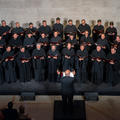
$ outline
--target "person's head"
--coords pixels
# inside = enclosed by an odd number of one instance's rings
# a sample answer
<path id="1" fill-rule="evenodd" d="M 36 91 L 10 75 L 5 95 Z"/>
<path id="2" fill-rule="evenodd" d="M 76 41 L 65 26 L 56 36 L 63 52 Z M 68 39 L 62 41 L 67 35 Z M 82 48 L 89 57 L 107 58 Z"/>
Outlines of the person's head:
<path id="1" fill-rule="evenodd" d="M 65 76 L 70 76 L 70 70 L 69 69 L 65 71 Z"/>
<path id="2" fill-rule="evenodd" d="M 120 42 L 120 36 L 118 35 L 117 34 L 116 41 L 119 42 Z"/>
<path id="3" fill-rule="evenodd" d="M 83 51 L 85 48 L 84 44 L 81 44 L 80 46 L 80 50 Z"/>
<path id="4" fill-rule="evenodd" d="M 69 21 L 68 19 L 68 24 L 71 25 L 73 25 L 73 22 L 71 18 Z"/>
<path id="5" fill-rule="evenodd" d="M 88 37 L 89 33 L 88 31 L 85 31 L 85 36 Z"/>
<path id="6" fill-rule="evenodd" d="M 56 30 L 54 33 L 54 37 L 57 37 L 58 36 L 58 32 Z"/>
<path id="7" fill-rule="evenodd" d="M 33 23 L 29 23 L 29 28 L 33 29 L 31 28 L 33 28 Z"/>
<path id="8" fill-rule="evenodd" d="M 115 54 L 116 53 L 116 49 L 113 47 L 111 47 L 111 54 Z"/>
<path id="9" fill-rule="evenodd" d="M 45 33 L 41 33 L 41 37 L 44 38 L 46 37 Z"/>
<path id="10" fill-rule="evenodd" d="M 59 24 L 60 22 L 60 18 L 58 16 L 56 19 L 56 23 Z"/>
<path id="11" fill-rule="evenodd" d="M 18 38 L 18 34 L 16 33 L 14 33 L 13 36 L 14 39 L 17 39 Z"/>
<path id="12" fill-rule="evenodd" d="M 67 43 L 67 48 L 70 49 L 71 49 L 71 43 Z"/>
<path id="13" fill-rule="evenodd" d="M 101 51 L 101 46 L 99 45 L 98 44 L 96 48 L 98 53 L 99 52 Z"/>
<path id="14" fill-rule="evenodd" d="M 24 106 L 20 105 L 19 108 L 19 112 L 20 114 L 24 114 L 25 113 L 25 109 Z"/>
<path id="15" fill-rule="evenodd" d="M 27 34 L 28 38 L 31 38 L 32 37 L 32 33 L 30 32 Z"/>
<path id="16" fill-rule="evenodd" d="M 18 22 L 16 22 L 16 27 L 19 28 L 20 27 L 20 23 Z"/>
<path id="17" fill-rule="evenodd" d="M 102 22 L 100 18 L 97 22 L 98 26 L 99 26 L 103 23 Z"/>
<path id="18" fill-rule="evenodd" d="M 56 46 L 54 45 L 52 45 L 51 48 L 52 51 L 55 51 L 56 50 Z"/>
<path id="19" fill-rule="evenodd" d="M 13 102 L 9 102 L 8 105 L 8 109 L 12 109 L 13 107 Z"/>
<path id="20" fill-rule="evenodd" d="M 1 23 L 4 28 L 6 25 L 6 21 L 4 20 L 2 20 Z"/>
<path id="21" fill-rule="evenodd" d="M 22 53 L 25 52 L 25 47 L 21 47 L 20 50 Z"/>
<path id="22" fill-rule="evenodd" d="M 86 23 L 85 19 L 82 19 L 81 22 L 82 25 L 85 25 Z"/>
<path id="23" fill-rule="evenodd" d="M 105 34 L 101 34 L 101 39 L 105 39 Z"/>
<path id="24" fill-rule="evenodd" d="M 45 28 L 47 25 L 47 21 L 45 20 L 43 20 L 42 23 Z"/>
<path id="25" fill-rule="evenodd" d="M 111 21 L 110 23 L 110 27 L 113 27 L 114 26 L 114 22 Z"/>
<path id="26" fill-rule="evenodd" d="M 6 48 L 6 51 L 9 52 L 11 51 L 11 46 L 8 45 Z"/>
<path id="27" fill-rule="evenodd" d="M 36 46 L 36 47 L 39 51 L 41 47 L 41 43 L 37 43 Z"/>
<path id="28" fill-rule="evenodd" d="M 71 33 L 69 37 L 72 41 L 74 39 L 74 35 L 72 34 Z"/>
<path id="29" fill-rule="evenodd" d="M 0 39 L 1 41 L 2 37 L 0 34 Z"/>

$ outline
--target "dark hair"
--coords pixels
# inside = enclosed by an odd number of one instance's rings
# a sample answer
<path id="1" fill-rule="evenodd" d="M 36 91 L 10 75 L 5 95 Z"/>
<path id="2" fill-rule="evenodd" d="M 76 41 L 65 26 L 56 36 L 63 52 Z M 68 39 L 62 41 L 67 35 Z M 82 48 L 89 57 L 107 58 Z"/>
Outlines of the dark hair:
<path id="1" fill-rule="evenodd" d="M 7 22 L 4 20 L 2 20 L 1 23 L 3 22 Z"/>
<path id="2" fill-rule="evenodd" d="M 8 108 L 11 109 L 13 108 L 13 102 L 9 102 L 8 104 Z"/>
<path id="3" fill-rule="evenodd" d="M 44 22 L 46 22 L 46 20 L 41 21 Z"/>
<path id="4" fill-rule="evenodd" d="M 25 114 L 25 110 L 24 106 L 21 105 L 19 108 L 19 112 L 23 114 L 24 112 Z"/>
<path id="5" fill-rule="evenodd" d="M 101 22 L 101 19 L 100 19 L 98 20 L 97 21 L 97 22 Z"/>
<path id="6" fill-rule="evenodd" d="M 114 22 L 112 21 L 111 20 L 110 25 L 114 25 Z"/>
<path id="7" fill-rule="evenodd" d="M 29 25 L 33 25 L 32 21 L 31 23 L 30 21 Z"/>
<path id="8" fill-rule="evenodd" d="M 59 16 L 58 18 L 57 16 L 56 20 L 60 20 Z"/>
<path id="9" fill-rule="evenodd" d="M 69 19 L 68 22 L 72 22 L 72 19 Z"/>

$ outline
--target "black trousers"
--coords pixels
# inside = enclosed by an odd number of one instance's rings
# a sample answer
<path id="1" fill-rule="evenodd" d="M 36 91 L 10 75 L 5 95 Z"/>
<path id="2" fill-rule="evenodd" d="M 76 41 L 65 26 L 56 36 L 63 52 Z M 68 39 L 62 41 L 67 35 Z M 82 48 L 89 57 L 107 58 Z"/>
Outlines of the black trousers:
<path id="1" fill-rule="evenodd" d="M 64 113 L 68 112 L 72 112 L 73 110 L 73 95 L 71 94 L 68 95 L 62 94 L 62 98 L 63 106 L 63 111 Z"/>

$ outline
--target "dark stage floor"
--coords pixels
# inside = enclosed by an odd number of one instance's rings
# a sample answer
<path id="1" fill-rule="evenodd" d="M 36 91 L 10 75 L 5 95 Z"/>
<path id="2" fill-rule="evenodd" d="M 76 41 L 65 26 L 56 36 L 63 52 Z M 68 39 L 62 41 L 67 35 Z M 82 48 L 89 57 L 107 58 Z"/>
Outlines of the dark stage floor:
<path id="1" fill-rule="evenodd" d="M 36 95 L 59 95 L 60 93 L 61 84 L 59 82 L 55 83 L 50 83 L 46 81 L 47 82 L 35 82 L 33 79 L 32 81 L 24 83 L 21 83 L 18 81 L 14 83 L 9 84 L 5 83 L 1 85 L 0 86 L 0 94 L 2 95 L 6 94 L 4 95 L 15 95 L 19 94 L 18 95 L 22 92 L 35 92 Z M 102 85 L 97 86 L 89 82 L 86 84 L 76 83 L 74 84 L 75 92 L 76 95 L 84 94 L 84 92 L 97 92 L 101 95 L 120 95 L 120 83 L 113 87 L 105 83 L 100 84 Z"/>

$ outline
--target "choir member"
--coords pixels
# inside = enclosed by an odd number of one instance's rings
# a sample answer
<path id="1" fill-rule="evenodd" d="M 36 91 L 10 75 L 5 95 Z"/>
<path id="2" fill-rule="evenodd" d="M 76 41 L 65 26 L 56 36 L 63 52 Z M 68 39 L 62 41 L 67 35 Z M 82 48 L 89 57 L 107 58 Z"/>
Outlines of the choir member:
<path id="1" fill-rule="evenodd" d="M 45 19 L 44 21 L 43 19 L 42 24 L 38 30 L 39 34 L 44 33 L 46 34 L 46 38 L 47 36 L 50 40 L 52 32 L 50 27 L 51 26 L 47 25 L 47 21 Z"/>
<path id="2" fill-rule="evenodd" d="M 19 22 L 16 22 L 16 27 L 12 29 L 11 33 L 12 31 L 12 36 L 15 32 L 16 33 L 20 36 L 23 36 L 24 34 L 24 29 L 21 27 Z"/>
<path id="3" fill-rule="evenodd" d="M 56 31 L 54 31 L 54 35 L 51 39 L 50 41 L 50 45 L 54 45 L 52 44 L 56 45 L 56 46 L 59 51 L 62 46 L 61 45 L 62 40 L 60 36 L 58 36 L 58 32 Z"/>
<path id="4" fill-rule="evenodd" d="M 76 27 L 77 26 L 73 25 L 73 21 L 71 20 L 72 19 L 68 20 L 68 26 L 67 24 L 64 30 L 65 37 L 66 41 L 71 33 L 75 35 L 73 36 L 76 37 L 77 31 Z"/>
<path id="5" fill-rule="evenodd" d="M 53 26 L 53 32 L 56 31 L 58 31 L 58 35 L 62 38 L 63 38 L 63 26 L 60 22 L 60 18 L 58 16 L 56 19 L 56 22 Z"/>
<path id="6" fill-rule="evenodd" d="M 45 49 L 41 48 L 41 43 L 37 43 L 36 46 L 36 47 L 33 51 L 32 55 L 33 59 L 33 64 L 35 79 L 35 81 L 39 82 L 45 80 L 45 59 L 46 55 L 44 50 Z"/>
<path id="7" fill-rule="evenodd" d="M 48 52 L 48 56 L 47 54 L 48 58 L 47 56 L 48 62 L 48 80 L 51 82 L 56 82 L 57 80 L 57 72 L 59 68 L 60 62 L 60 54 L 58 50 L 57 50 L 55 45 L 52 45 L 50 50 Z"/>
<path id="8" fill-rule="evenodd" d="M 31 69 L 30 56 L 29 52 L 24 48 L 26 47 L 21 47 L 17 57 L 17 65 L 18 63 L 19 72 L 20 82 L 26 82 L 30 81 L 32 76 L 31 75 Z"/>
<path id="9" fill-rule="evenodd" d="M 2 25 L 0 27 L 0 33 L 2 36 L 6 41 L 7 42 L 8 42 L 10 35 L 10 28 L 7 24 L 6 26 L 6 22 L 7 21 L 3 20 L 1 22 Z"/>
<path id="10" fill-rule="evenodd" d="M 16 77 L 15 66 L 16 66 L 15 57 L 14 51 L 12 51 L 11 46 L 8 45 L 6 48 L 6 50 L 3 54 L 4 62 L 3 63 L 5 74 L 5 80 L 7 83 L 11 83 L 16 81 Z"/>
<path id="11" fill-rule="evenodd" d="M 67 47 L 65 48 L 63 48 L 62 53 L 62 61 L 63 71 L 67 70 L 68 68 L 71 72 L 74 68 L 74 57 L 75 53 L 73 48 L 72 47 L 71 43 L 67 43 Z"/>
<path id="12" fill-rule="evenodd" d="M 22 41 L 20 37 L 17 33 L 13 33 L 13 35 L 9 42 L 9 45 L 13 48 L 16 53 L 22 45 Z"/>
<path id="13" fill-rule="evenodd" d="M 110 22 L 110 26 L 106 29 L 106 33 L 107 39 L 110 43 L 113 43 L 115 41 L 117 34 L 117 30 L 114 26 L 114 23 L 112 22 Z"/>
<path id="14" fill-rule="evenodd" d="M 93 83 L 98 85 L 102 83 L 103 82 L 103 78 L 104 74 L 103 76 L 104 70 L 103 72 L 104 68 L 104 64 L 103 60 L 104 60 L 106 56 L 101 46 L 101 45 L 98 44 L 95 50 L 94 49 L 91 55 L 92 64 L 91 79 Z"/>
<path id="15" fill-rule="evenodd" d="M 72 48 L 76 50 L 78 46 L 78 41 L 77 41 L 75 37 L 74 39 L 74 34 L 71 33 L 69 36 L 69 37 L 66 42 L 69 43 L 71 43 L 72 47 Z"/>
<path id="16" fill-rule="evenodd" d="M 97 21 L 97 25 L 95 25 L 92 31 L 93 35 L 93 39 L 95 43 L 99 37 L 100 39 L 101 34 L 104 33 L 104 26 L 102 25 L 102 21 L 100 19 Z"/>
<path id="17" fill-rule="evenodd" d="M 27 31 L 27 35 L 24 40 L 23 45 L 29 50 L 30 54 L 31 54 L 34 46 L 36 42 L 35 38 L 33 36 L 31 31 Z"/>
<path id="18" fill-rule="evenodd" d="M 105 36 L 105 34 L 101 34 L 101 37 L 97 40 L 96 44 L 97 44 L 101 45 L 103 50 L 107 53 L 108 53 L 109 49 L 109 45 L 107 40 Z"/>
<path id="19" fill-rule="evenodd" d="M 87 72 L 88 74 L 87 70 L 88 58 L 88 52 L 83 43 L 82 45 L 81 43 L 80 48 L 81 49 L 77 50 L 76 55 L 75 65 L 76 69 L 76 75 L 77 73 L 76 77 L 77 75 L 77 80 L 82 83 L 83 83 L 87 82 L 88 78 L 88 76 Z"/>
<path id="20" fill-rule="evenodd" d="M 81 37 L 85 35 L 85 31 L 89 31 L 88 32 L 89 37 L 91 33 L 91 29 L 89 25 L 87 24 L 85 19 L 83 19 L 82 18 L 81 23 L 78 27 L 78 30 L 79 40 L 81 40 Z"/>
<path id="21" fill-rule="evenodd" d="M 92 52 L 91 51 L 93 48 L 94 42 L 92 38 L 92 37 L 89 36 L 89 32 L 87 31 L 85 31 L 85 35 L 81 37 L 80 43 L 84 43 L 85 47 L 87 48 L 88 52 Z"/>
<path id="22" fill-rule="evenodd" d="M 115 48 L 113 47 L 111 47 L 111 51 L 110 52 L 107 56 L 106 59 L 107 59 L 106 72 L 106 80 L 109 84 L 114 86 L 114 84 L 115 86 L 118 81 L 118 62 L 120 62 L 119 57 L 119 55 L 117 53 Z"/>

